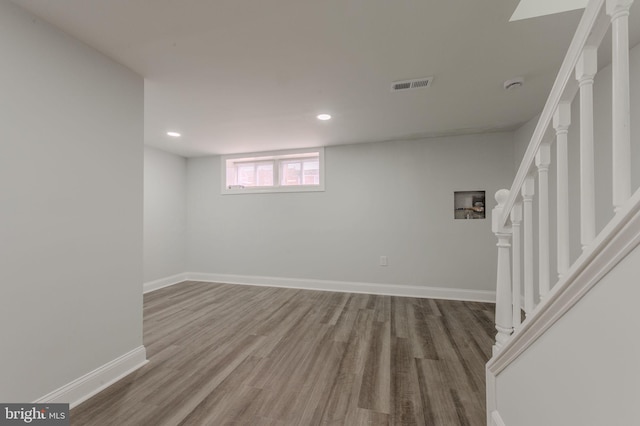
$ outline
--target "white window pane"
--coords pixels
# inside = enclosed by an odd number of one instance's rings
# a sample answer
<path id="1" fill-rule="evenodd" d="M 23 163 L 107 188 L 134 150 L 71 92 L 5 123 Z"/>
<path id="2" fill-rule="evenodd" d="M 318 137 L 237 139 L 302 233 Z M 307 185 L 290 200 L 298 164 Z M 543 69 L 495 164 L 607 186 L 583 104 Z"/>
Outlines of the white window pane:
<path id="1" fill-rule="evenodd" d="M 255 186 L 255 168 L 253 164 L 243 164 L 238 166 L 237 170 L 238 170 L 237 179 L 238 185 L 249 186 Z"/>
<path id="2" fill-rule="evenodd" d="M 274 182 L 273 163 L 263 164 L 265 163 L 258 165 L 257 170 L 257 186 L 273 186 Z"/>
<path id="3" fill-rule="evenodd" d="M 282 188 L 282 191 L 312 191 L 323 190 L 324 177 L 320 175 L 323 171 L 322 158 L 322 150 L 310 150 L 306 152 L 302 151 L 288 152 L 284 151 L 271 153 L 248 154 L 242 157 L 236 156 L 221 159 L 225 168 L 223 176 L 226 180 L 222 193 L 241 193 L 244 188 L 248 193 L 263 192 L 279 192 L 277 188 Z M 317 188 L 304 189 L 305 186 L 313 186 Z M 283 188 L 285 187 L 302 187 L 300 188 Z"/>
<path id="4" fill-rule="evenodd" d="M 304 161 L 303 182 L 304 185 L 319 185 L 320 180 L 319 169 L 319 161 L 315 159 L 311 160 Z"/>
<path id="5" fill-rule="evenodd" d="M 308 160 L 304 162 L 304 169 L 305 171 L 310 170 L 319 170 L 319 161 L 316 159 L 312 159 L 314 160 Z"/>
<path id="6" fill-rule="evenodd" d="M 236 179 L 237 175 L 237 171 L 235 167 L 232 165 L 231 166 L 227 166 L 226 173 L 226 183 L 227 187 L 237 185 L 237 181 Z"/>
<path id="7" fill-rule="evenodd" d="M 301 185 L 302 179 L 302 173 L 301 175 L 302 167 L 302 163 L 298 161 L 295 162 L 291 161 L 282 162 L 282 174 L 281 185 L 286 186 L 297 185 Z"/>

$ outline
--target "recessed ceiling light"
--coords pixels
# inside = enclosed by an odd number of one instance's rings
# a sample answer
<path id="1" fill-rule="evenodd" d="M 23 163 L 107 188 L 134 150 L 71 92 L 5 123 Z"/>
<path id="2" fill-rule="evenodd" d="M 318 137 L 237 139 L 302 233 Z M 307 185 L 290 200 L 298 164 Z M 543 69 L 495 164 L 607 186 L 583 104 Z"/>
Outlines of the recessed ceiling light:
<path id="1" fill-rule="evenodd" d="M 317 114 L 317 119 L 324 121 L 328 120 L 332 118 L 331 115 L 327 114 L 319 114 L 318 116 Z"/>
<path id="2" fill-rule="evenodd" d="M 168 136 L 176 137 L 180 137 L 181 135 L 181 134 L 177 132 L 170 131 L 168 132 L 167 133 Z"/>

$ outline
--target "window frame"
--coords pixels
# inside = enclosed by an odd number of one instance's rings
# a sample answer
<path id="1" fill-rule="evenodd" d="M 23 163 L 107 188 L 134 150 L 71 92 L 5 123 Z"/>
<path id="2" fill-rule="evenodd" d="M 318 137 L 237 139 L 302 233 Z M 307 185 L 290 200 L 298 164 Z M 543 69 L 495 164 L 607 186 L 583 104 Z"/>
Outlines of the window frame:
<path id="1" fill-rule="evenodd" d="M 242 194 L 271 193 L 314 192 L 321 192 L 325 190 L 324 146 L 317 148 L 312 148 L 256 152 L 227 155 L 221 156 L 221 195 Z M 227 164 L 228 160 L 245 160 L 245 162 L 251 162 L 258 163 L 266 161 L 273 161 L 273 186 L 234 188 L 227 187 Z M 314 154 L 318 153 L 319 171 L 319 184 L 315 185 L 281 185 L 281 161 L 293 160 L 304 154 Z M 300 178 L 304 178 L 302 169 Z"/>

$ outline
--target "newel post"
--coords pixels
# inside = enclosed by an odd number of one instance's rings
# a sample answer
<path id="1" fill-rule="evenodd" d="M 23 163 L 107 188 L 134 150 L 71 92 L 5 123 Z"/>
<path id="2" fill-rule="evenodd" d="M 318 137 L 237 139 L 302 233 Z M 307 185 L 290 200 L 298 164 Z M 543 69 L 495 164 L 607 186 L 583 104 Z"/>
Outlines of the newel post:
<path id="1" fill-rule="evenodd" d="M 510 228 L 503 226 L 502 219 L 504 206 L 509 196 L 510 190 L 502 189 L 496 192 L 495 197 L 498 204 L 492 211 L 492 230 L 499 240 L 497 244 L 498 250 L 497 275 L 496 296 L 496 341 L 492 351 L 495 355 L 507 341 L 512 333 L 513 327 L 512 291 L 510 265 L 510 250 L 511 246 L 510 241 L 512 232 Z"/>

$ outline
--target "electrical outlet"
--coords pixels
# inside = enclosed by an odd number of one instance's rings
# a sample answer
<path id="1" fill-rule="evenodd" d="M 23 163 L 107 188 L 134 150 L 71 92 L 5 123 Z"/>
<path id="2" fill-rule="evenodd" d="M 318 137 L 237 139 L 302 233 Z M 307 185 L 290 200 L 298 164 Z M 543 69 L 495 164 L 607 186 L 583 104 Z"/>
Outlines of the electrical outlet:
<path id="1" fill-rule="evenodd" d="M 388 266 L 388 260 L 387 256 L 380 256 L 379 263 L 380 266 Z"/>

